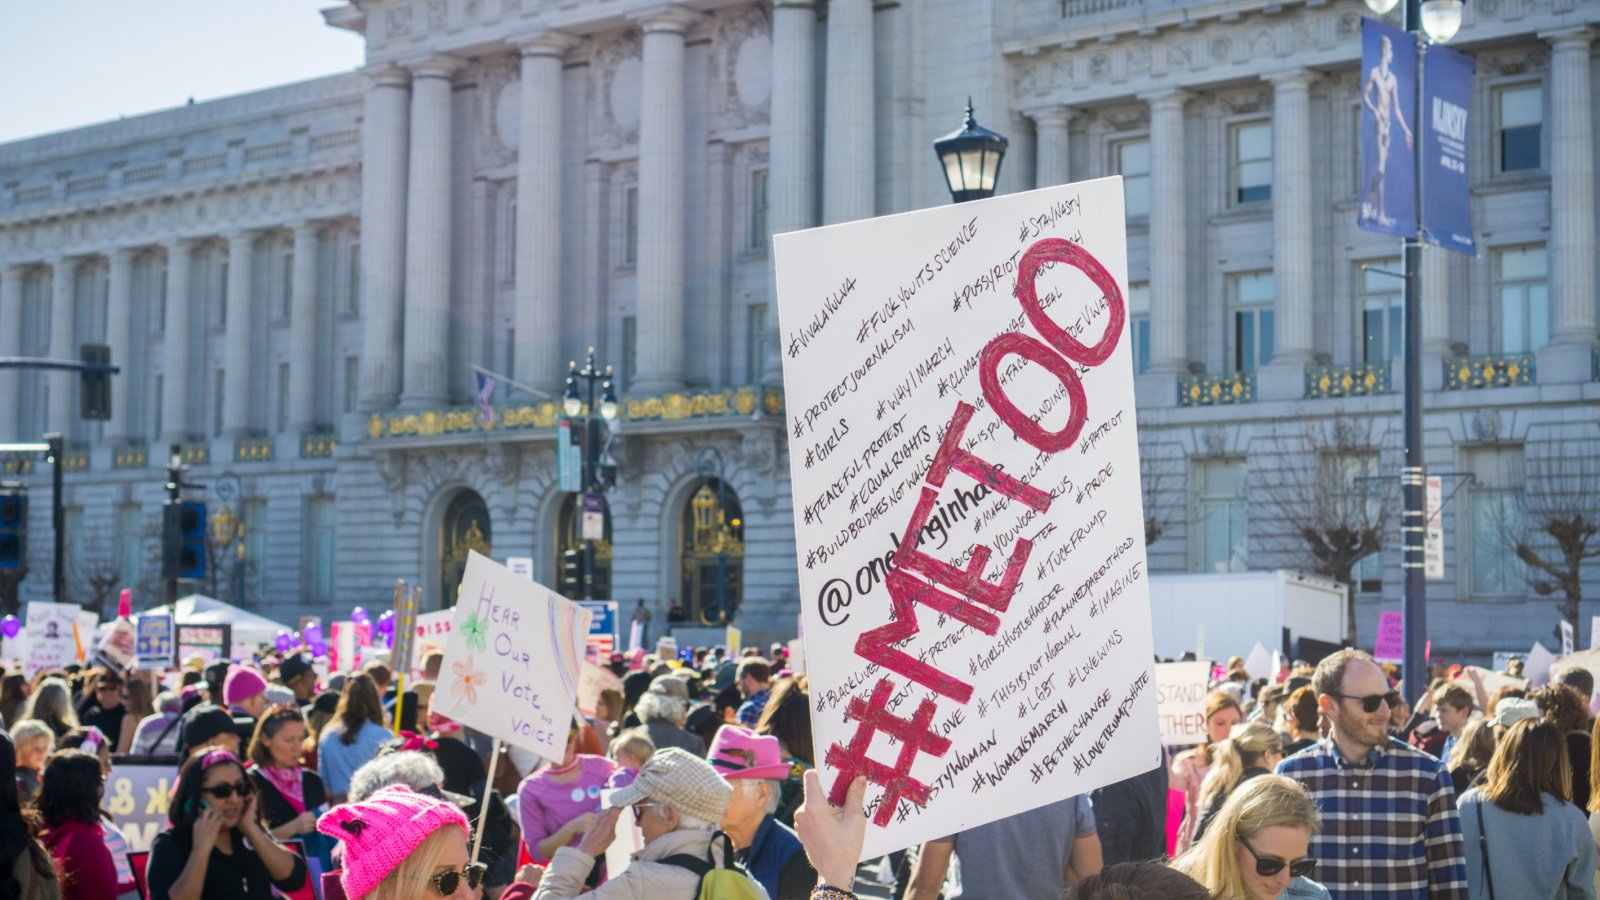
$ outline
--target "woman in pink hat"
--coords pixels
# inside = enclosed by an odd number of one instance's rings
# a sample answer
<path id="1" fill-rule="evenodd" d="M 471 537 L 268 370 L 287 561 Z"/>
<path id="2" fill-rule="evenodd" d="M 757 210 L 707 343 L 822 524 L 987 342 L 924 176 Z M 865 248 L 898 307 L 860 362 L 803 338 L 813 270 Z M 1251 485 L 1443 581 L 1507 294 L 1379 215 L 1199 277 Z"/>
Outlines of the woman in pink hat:
<path id="1" fill-rule="evenodd" d="M 361 801 L 336 807 L 318 819 L 318 831 L 343 843 L 345 865 L 339 881 L 349 900 L 410 900 L 414 898 L 437 897 L 480 900 L 485 866 L 470 861 L 468 820 L 458 807 L 448 801 L 415 792 L 397 784 L 377 791 Z"/>

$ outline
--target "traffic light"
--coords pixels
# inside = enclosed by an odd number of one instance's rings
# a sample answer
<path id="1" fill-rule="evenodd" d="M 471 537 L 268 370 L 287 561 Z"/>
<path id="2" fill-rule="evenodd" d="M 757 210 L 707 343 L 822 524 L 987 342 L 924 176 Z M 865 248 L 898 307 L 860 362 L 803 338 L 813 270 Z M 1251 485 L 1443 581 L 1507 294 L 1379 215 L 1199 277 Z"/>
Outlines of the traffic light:
<path id="1" fill-rule="evenodd" d="M 87 420 L 109 420 L 111 416 L 112 399 L 111 390 L 111 373 L 105 368 L 80 370 L 80 417 Z M 81 361 L 87 366 L 110 367 L 111 353 L 109 346 L 102 344 L 83 344 L 80 348 Z"/>
<path id="2" fill-rule="evenodd" d="M 17 569 L 23 566 L 25 558 L 27 512 L 27 498 L 25 494 L 14 493 L 12 494 L 0 494 L 0 569 Z"/>
<path id="3" fill-rule="evenodd" d="M 581 550 L 575 549 L 569 549 L 561 552 L 561 562 L 560 583 L 570 598 L 580 597 L 583 589 L 582 582 Z"/>
<path id="4" fill-rule="evenodd" d="M 205 535 L 207 524 L 205 503 L 196 502 L 180 502 L 164 505 L 163 577 L 167 579 L 203 580 L 206 575 Z"/>

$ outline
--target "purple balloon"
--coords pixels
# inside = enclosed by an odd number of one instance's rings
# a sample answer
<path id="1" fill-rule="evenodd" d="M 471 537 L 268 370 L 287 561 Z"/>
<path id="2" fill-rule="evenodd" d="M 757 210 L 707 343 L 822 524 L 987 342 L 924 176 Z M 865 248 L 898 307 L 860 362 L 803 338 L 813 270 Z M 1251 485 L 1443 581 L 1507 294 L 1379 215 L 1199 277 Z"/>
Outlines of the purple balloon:
<path id="1" fill-rule="evenodd" d="M 319 640 L 311 643 L 310 648 L 314 656 L 319 657 L 326 657 L 328 654 L 328 648 L 325 642 Z"/>
<path id="2" fill-rule="evenodd" d="M 305 626 L 303 633 L 303 638 L 308 645 L 313 645 L 323 642 L 322 630 L 319 622 L 311 622 Z"/>
<path id="3" fill-rule="evenodd" d="M 275 646 L 280 653 L 286 653 L 294 646 L 293 639 L 287 630 L 279 630 L 276 635 L 275 640 Z"/>
<path id="4" fill-rule="evenodd" d="M 21 627 L 21 622 L 13 615 L 7 615 L 0 622 L 0 632 L 7 638 L 15 638 L 20 633 Z"/>
<path id="5" fill-rule="evenodd" d="M 385 645 L 387 649 L 393 649 L 394 643 L 394 635 L 392 633 L 385 635 Z"/>
<path id="6" fill-rule="evenodd" d="M 385 635 L 392 635 L 395 627 L 395 618 L 392 611 L 386 611 L 379 619 L 375 626 L 377 633 Z"/>
<path id="7" fill-rule="evenodd" d="M 370 618 L 368 613 L 364 607 L 356 606 L 352 612 L 352 621 L 357 624 L 370 624 Z"/>

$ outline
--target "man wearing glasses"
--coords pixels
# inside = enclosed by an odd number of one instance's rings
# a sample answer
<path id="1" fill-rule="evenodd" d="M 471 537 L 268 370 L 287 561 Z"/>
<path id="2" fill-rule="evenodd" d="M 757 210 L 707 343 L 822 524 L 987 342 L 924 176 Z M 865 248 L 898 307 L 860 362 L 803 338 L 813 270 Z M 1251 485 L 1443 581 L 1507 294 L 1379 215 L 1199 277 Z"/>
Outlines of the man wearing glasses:
<path id="1" fill-rule="evenodd" d="M 1437 759 L 1388 736 L 1390 711 L 1401 699 L 1370 654 L 1346 648 L 1320 661 L 1312 682 L 1322 712 L 1332 725 L 1328 736 L 1278 764 L 1277 773 L 1299 780 L 1321 810 L 1322 830 L 1310 843 L 1323 883 L 1334 898 L 1406 898 L 1410 900 L 1466 900 L 1468 894 L 1462 834 L 1450 775 Z"/>

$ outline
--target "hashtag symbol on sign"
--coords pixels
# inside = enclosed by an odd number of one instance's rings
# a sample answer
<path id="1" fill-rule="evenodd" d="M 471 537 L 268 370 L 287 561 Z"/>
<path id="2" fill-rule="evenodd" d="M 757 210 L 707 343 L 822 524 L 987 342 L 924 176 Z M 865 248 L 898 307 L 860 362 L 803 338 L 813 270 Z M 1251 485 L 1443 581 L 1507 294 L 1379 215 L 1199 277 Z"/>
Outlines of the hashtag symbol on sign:
<path id="1" fill-rule="evenodd" d="M 872 821 L 881 828 L 888 824 L 901 800 L 906 799 L 920 806 L 927 804 L 931 788 L 909 775 L 912 765 L 919 753 L 942 757 L 950 749 L 950 741 L 934 733 L 930 727 L 936 711 L 935 701 L 924 697 L 910 720 L 900 718 L 888 711 L 887 704 L 894 691 L 890 678 L 882 678 L 866 701 L 854 696 L 847 707 L 846 717 L 860 722 L 848 745 L 832 744 L 827 751 L 825 763 L 839 771 L 828 800 L 835 806 L 842 806 L 849 787 L 856 777 L 863 775 L 871 782 L 885 788 L 885 794 Z M 899 752 L 893 767 L 867 757 L 873 737 L 881 730 L 900 742 Z"/>

